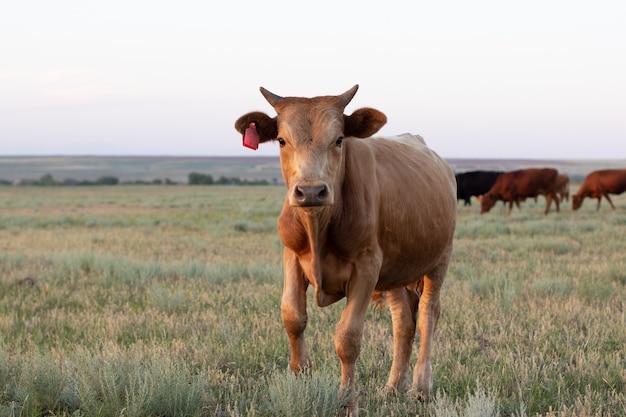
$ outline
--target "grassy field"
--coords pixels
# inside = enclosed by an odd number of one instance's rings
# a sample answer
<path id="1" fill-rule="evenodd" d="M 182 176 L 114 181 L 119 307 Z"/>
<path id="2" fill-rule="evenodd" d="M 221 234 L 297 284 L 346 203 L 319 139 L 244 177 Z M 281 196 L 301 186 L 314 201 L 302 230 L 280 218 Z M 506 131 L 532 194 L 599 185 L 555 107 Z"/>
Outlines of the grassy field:
<path id="1" fill-rule="evenodd" d="M 331 416 L 336 413 L 339 366 L 331 339 L 344 302 L 320 310 L 310 299 L 307 335 L 315 370 L 310 378 L 296 378 L 286 371 L 290 352 L 280 317 L 282 247 L 275 228 L 285 190 L 281 187 L 103 186 L 99 187 L 0 187 L 0 416 Z M 404 395 L 388 396 L 381 393 L 391 364 L 392 341 L 389 311 L 369 312 L 358 370 L 361 416 L 626 416 L 626 194 L 614 198 L 615 212 L 604 201 L 598 213 L 590 200 L 574 213 L 566 202 L 559 214 L 542 215 L 546 200 L 528 201 L 508 215 L 501 204 L 482 216 L 475 200 L 470 208 L 459 205 L 454 257 L 442 295 L 442 315 L 435 339 L 434 366 L 436 397 L 425 404 Z"/>

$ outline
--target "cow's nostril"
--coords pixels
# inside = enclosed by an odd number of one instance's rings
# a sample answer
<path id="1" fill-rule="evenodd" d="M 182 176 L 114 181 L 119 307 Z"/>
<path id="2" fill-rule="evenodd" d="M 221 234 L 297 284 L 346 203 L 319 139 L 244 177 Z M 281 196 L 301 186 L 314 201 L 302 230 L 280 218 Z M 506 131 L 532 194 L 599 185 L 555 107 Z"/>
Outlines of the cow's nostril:
<path id="1" fill-rule="evenodd" d="M 317 197 L 318 201 L 323 202 L 326 198 L 328 195 L 328 188 L 324 185 L 322 185 L 320 191 L 319 189 L 318 195 Z"/>
<path id="2" fill-rule="evenodd" d="M 302 188 L 300 186 L 296 186 L 294 192 L 295 196 L 297 201 L 302 202 L 306 200 L 306 195 Z"/>

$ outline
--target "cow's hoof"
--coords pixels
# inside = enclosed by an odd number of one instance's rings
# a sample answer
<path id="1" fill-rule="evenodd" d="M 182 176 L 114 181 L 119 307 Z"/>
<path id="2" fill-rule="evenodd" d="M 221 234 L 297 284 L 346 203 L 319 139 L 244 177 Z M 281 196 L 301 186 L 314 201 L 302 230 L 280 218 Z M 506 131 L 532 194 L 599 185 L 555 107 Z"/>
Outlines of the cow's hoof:
<path id="1" fill-rule="evenodd" d="M 385 396 L 396 396 L 400 393 L 396 387 L 386 385 L 380 390 L 382 395 Z"/>
<path id="2" fill-rule="evenodd" d="M 383 389 L 382 387 L 381 393 L 386 396 L 393 396 L 403 394 L 407 392 L 408 388 L 408 383 L 401 383 L 397 386 L 389 385 L 390 384 L 385 385 Z"/>
<path id="3" fill-rule="evenodd" d="M 426 394 L 423 390 L 411 389 L 407 392 L 407 395 L 416 400 L 422 402 L 427 402 L 431 397 L 432 396 L 427 393 Z"/>

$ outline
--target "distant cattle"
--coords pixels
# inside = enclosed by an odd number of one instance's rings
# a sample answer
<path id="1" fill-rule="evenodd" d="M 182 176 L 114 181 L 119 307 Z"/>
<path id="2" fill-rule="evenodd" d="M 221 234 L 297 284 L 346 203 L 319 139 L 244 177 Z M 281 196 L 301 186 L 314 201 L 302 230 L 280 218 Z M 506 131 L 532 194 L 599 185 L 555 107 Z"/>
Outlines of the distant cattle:
<path id="1" fill-rule="evenodd" d="M 277 141 L 280 147 L 280 161 L 287 192 L 278 222 L 278 232 L 284 247 L 284 280 L 281 311 L 291 350 L 290 368 L 296 373 L 310 368 L 311 363 L 304 337 L 307 320 L 307 288 L 314 286 L 316 303 L 322 308 L 346 297 L 346 303 L 334 335 L 335 349 L 341 363 L 341 388 L 351 394 L 348 414 L 357 416 L 358 406 L 355 391 L 356 361 L 360 353 L 366 311 L 375 292 L 384 291 L 391 310 L 394 342 L 393 359 L 386 389 L 391 392 L 407 390 L 409 380 L 408 372 L 417 325 L 420 333 L 418 354 L 413 377 L 412 392 L 425 398 L 433 394 L 431 354 L 434 333 L 440 313 L 440 291 L 451 258 L 457 206 L 454 174 L 448 164 L 425 144 L 421 137 L 407 134 L 396 137 L 370 137 L 386 123 L 386 115 L 372 108 L 361 108 L 348 115 L 343 112 L 357 91 L 356 86 L 340 95 L 309 98 L 279 96 L 261 88 L 261 93 L 278 114 L 273 118 L 261 112 L 248 113 L 237 120 L 235 127 L 241 134 L 254 136 L 254 143 Z"/>
<path id="2" fill-rule="evenodd" d="M 556 181 L 556 192 L 561 202 L 565 201 L 569 201 L 569 177 L 563 174 L 559 174 Z"/>
<path id="3" fill-rule="evenodd" d="M 506 172 L 499 176 L 490 190 L 482 196 L 481 203 L 481 213 L 488 212 L 499 199 L 509 203 L 509 214 L 514 203 L 520 208 L 520 202 L 527 198 L 542 195 L 546 196 L 547 203 L 545 214 L 549 212 L 551 202 L 554 201 L 556 206 L 556 211 L 559 212 L 559 199 L 556 193 L 558 170 L 551 168 L 529 168 Z"/>
<path id="4" fill-rule="evenodd" d="M 599 210 L 602 196 L 606 198 L 614 211 L 615 207 L 608 194 L 620 194 L 626 191 L 626 169 L 607 169 L 594 171 L 587 175 L 583 183 L 577 192 L 572 198 L 573 206 L 573 210 L 577 210 L 581 205 L 585 197 L 593 198 L 597 198 L 597 205 L 596 210 Z"/>
<path id="5" fill-rule="evenodd" d="M 479 196 L 487 192 L 491 188 L 502 171 L 470 171 L 468 172 L 458 173 L 455 175 L 457 182 L 457 200 L 464 200 L 464 206 L 471 206 L 471 196 Z"/>

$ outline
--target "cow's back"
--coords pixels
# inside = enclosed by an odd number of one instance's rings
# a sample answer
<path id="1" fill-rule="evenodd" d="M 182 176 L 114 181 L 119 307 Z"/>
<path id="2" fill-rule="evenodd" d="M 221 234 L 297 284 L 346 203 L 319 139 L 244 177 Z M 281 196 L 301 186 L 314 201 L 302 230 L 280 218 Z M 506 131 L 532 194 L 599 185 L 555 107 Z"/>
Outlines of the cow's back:
<path id="1" fill-rule="evenodd" d="M 516 195 L 520 197 L 533 197 L 539 194 L 552 194 L 556 192 L 558 172 L 556 169 L 550 168 L 531 168 L 529 169 L 519 170 L 514 172 L 514 177 L 513 181 L 515 188 Z"/>
<path id="2" fill-rule="evenodd" d="M 381 137 L 355 140 L 346 155 L 346 176 L 352 182 L 359 182 L 366 188 L 374 188 L 378 194 L 373 221 L 377 221 L 378 240 L 384 255 L 379 284 L 380 290 L 397 285 L 397 279 L 417 280 L 431 269 L 445 252 L 452 250 L 452 240 L 456 223 L 456 179 L 450 166 L 437 154 L 428 147 L 420 136 L 416 136 L 412 139 L 405 134 L 400 137 L 386 138 Z M 344 205 L 350 205 L 359 200 L 344 196 Z M 359 186 L 344 189 L 345 194 L 360 187 Z M 355 207 L 344 207 L 344 212 L 350 213 Z"/>
<path id="3" fill-rule="evenodd" d="M 594 179 L 594 183 L 596 181 L 600 184 L 601 189 L 614 194 L 620 194 L 626 191 L 626 170 L 619 170 L 613 169 L 611 170 L 604 170 L 596 171 L 597 179 L 598 180 Z"/>

